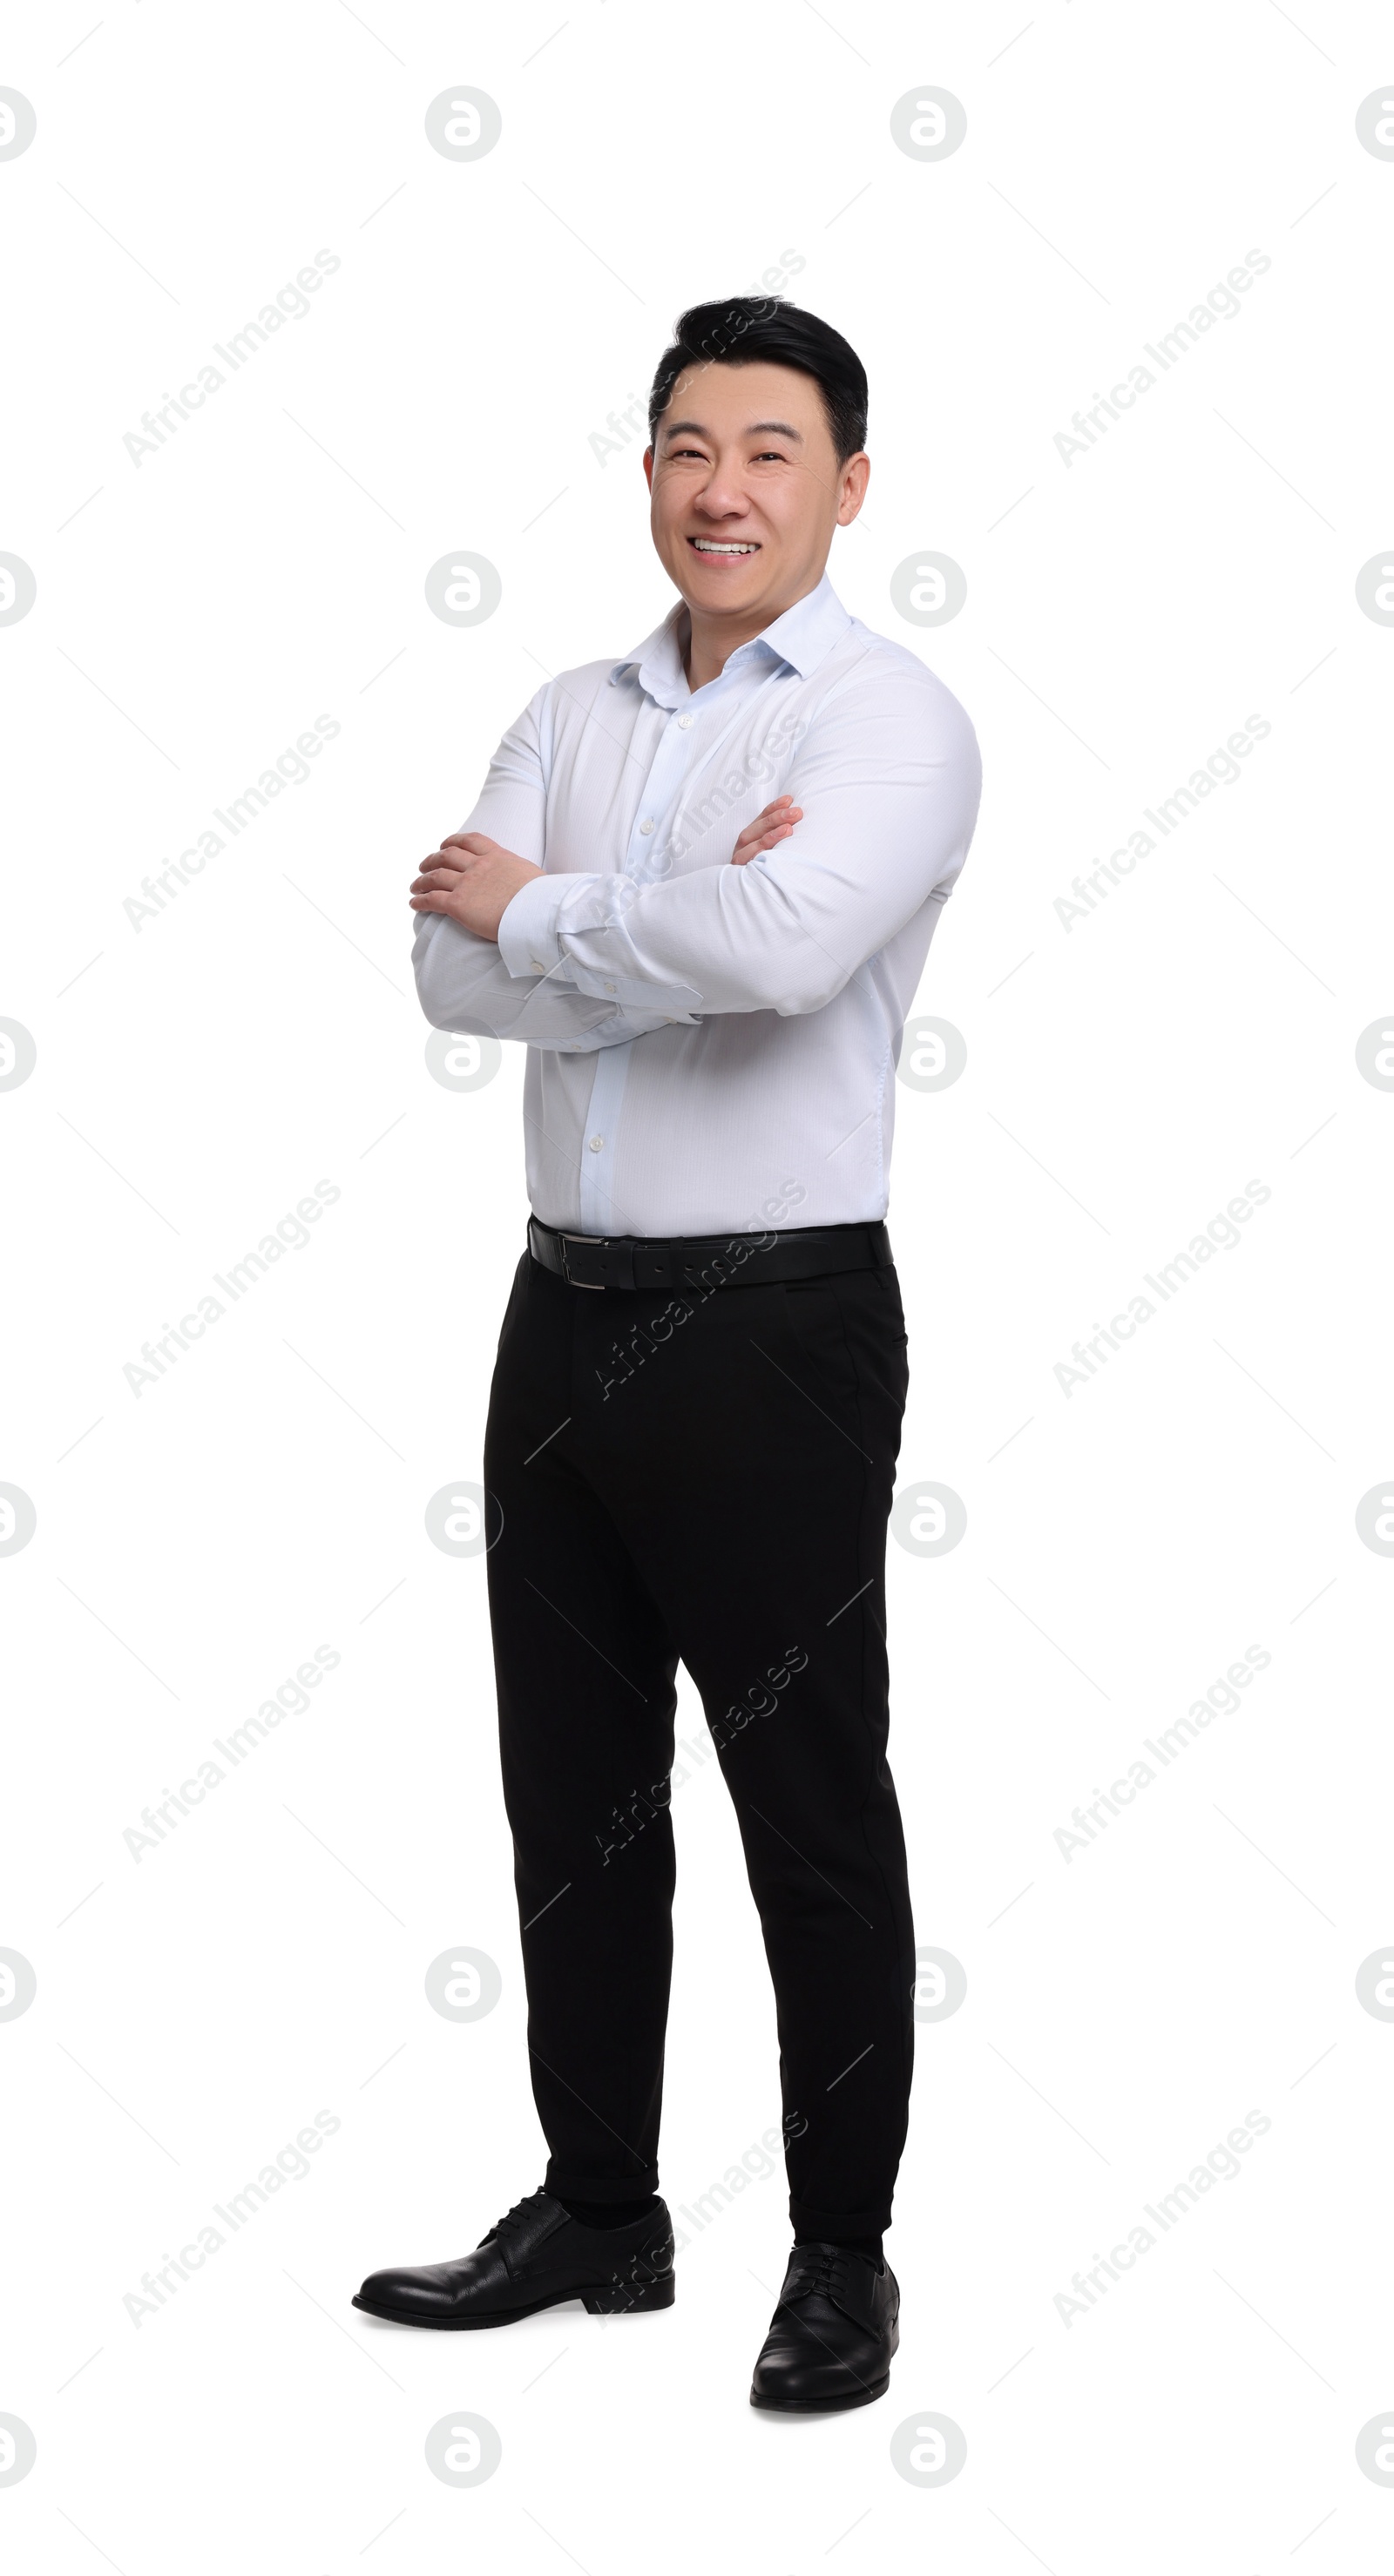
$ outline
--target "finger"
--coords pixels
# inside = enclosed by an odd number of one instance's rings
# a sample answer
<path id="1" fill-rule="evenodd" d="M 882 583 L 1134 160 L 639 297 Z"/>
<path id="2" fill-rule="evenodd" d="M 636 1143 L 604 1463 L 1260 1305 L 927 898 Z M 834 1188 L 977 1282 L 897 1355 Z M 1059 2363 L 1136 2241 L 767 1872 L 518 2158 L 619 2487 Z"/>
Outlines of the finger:
<path id="1" fill-rule="evenodd" d="M 770 801 L 745 829 L 750 830 L 757 828 L 760 824 L 780 814 L 782 809 L 791 803 L 790 797 L 786 794 Z"/>
<path id="2" fill-rule="evenodd" d="M 475 833 L 456 833 L 445 837 L 440 846 L 442 850 L 458 847 L 472 855 L 482 855 L 500 847 L 486 835 Z"/>
<path id="3" fill-rule="evenodd" d="M 452 891 L 461 881 L 460 872 L 447 868 L 425 868 L 413 880 L 412 891 Z"/>
<path id="4" fill-rule="evenodd" d="M 802 810 L 791 806 L 788 798 L 782 798 L 767 807 L 745 827 L 739 836 L 735 846 L 739 848 L 748 841 L 756 840 L 775 823 L 789 823 L 801 817 Z"/>
<path id="5" fill-rule="evenodd" d="M 755 855 L 760 850 L 772 846 L 778 841 L 790 836 L 794 828 L 793 820 L 789 820 L 768 827 L 759 837 L 749 855 Z"/>
<path id="6" fill-rule="evenodd" d="M 746 865 L 752 858 L 763 853 L 791 834 L 793 826 L 789 825 L 775 829 L 765 835 L 757 845 L 745 851 L 738 846 L 733 855 L 733 864 Z"/>
<path id="7" fill-rule="evenodd" d="M 786 805 L 791 801 L 787 793 L 769 801 L 761 811 L 762 816 L 769 816 L 776 812 L 781 806 Z M 761 816 L 756 816 L 755 821 L 760 820 Z M 748 824 L 747 829 L 751 828 Z"/>

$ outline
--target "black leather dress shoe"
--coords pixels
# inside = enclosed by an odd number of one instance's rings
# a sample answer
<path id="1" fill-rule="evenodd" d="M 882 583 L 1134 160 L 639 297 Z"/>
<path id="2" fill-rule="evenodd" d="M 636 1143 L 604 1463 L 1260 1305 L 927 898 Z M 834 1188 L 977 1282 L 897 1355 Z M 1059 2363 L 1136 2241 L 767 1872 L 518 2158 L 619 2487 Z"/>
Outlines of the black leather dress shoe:
<path id="1" fill-rule="evenodd" d="M 475 2251 L 443 2264 L 382 2270 L 367 2277 L 352 2304 L 368 2314 L 419 2327 L 450 2329 L 491 2328 L 579 2297 L 590 2314 L 617 2315 L 668 2308 L 674 2303 L 673 2235 L 669 2213 L 661 2199 L 650 2215 L 622 2228 L 594 2229 L 574 2220 L 560 2202 L 541 2189 L 519 2202 L 490 2229 Z"/>
<path id="2" fill-rule="evenodd" d="M 888 2390 L 891 2359 L 898 2346 L 899 2287 L 884 2260 L 879 2271 L 867 2257 L 829 2242 L 794 2246 L 771 2327 L 755 2366 L 750 2403 L 760 2409 L 807 2412 L 842 2410 L 876 2400 Z"/>

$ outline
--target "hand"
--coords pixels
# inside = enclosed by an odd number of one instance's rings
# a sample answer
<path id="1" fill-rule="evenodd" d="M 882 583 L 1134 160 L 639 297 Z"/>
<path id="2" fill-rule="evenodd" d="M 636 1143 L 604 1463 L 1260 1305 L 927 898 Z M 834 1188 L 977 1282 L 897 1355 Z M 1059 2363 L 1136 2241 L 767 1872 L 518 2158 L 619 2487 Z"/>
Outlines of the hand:
<path id="1" fill-rule="evenodd" d="M 741 865 L 774 846 L 791 833 L 796 822 L 802 818 L 803 809 L 793 805 L 789 795 L 782 795 L 772 801 L 739 835 L 732 854 L 732 864 Z"/>
<path id="2" fill-rule="evenodd" d="M 513 895 L 543 872 L 537 866 L 508 851 L 482 833 L 455 833 L 444 838 L 439 850 L 422 861 L 422 872 L 412 882 L 409 899 L 412 910 L 445 914 L 483 940 L 496 941 L 502 915 Z"/>

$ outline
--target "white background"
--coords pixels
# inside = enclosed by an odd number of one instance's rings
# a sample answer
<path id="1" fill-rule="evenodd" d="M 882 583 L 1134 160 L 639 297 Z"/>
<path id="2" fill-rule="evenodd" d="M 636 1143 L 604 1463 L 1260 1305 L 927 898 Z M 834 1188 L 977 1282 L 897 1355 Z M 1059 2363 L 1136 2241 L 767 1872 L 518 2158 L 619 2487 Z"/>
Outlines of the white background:
<path id="1" fill-rule="evenodd" d="M 1386 9 L 1252 0 L 913 7 L 568 0 L 500 9 L 309 0 L 56 5 L 7 12 L 0 80 L 34 102 L 37 138 L 1 171 L 8 409 L 1 546 L 34 568 L 36 605 L 0 634 L 9 858 L 1 1010 L 34 1034 L 37 1069 L 1 1098 L 11 1379 L 0 1474 L 34 1499 L 37 1534 L 0 1565 L 10 1646 L 2 1943 L 33 1963 L 37 1999 L 0 2031 L 9 2115 L 0 2407 L 32 2427 L 38 2461 L 0 2500 L 23 2571 L 631 2569 L 721 2563 L 774 2576 L 931 2563 L 996 2576 L 1387 2568 L 1394 2495 L 1357 2467 L 1356 2434 L 1394 2401 L 1387 2208 L 1392 2028 L 1356 2000 L 1356 1969 L 1389 1937 L 1388 1559 L 1357 1536 L 1355 1508 L 1394 1464 L 1387 1374 L 1389 1095 L 1356 1069 L 1356 1040 L 1389 1005 L 1388 630 L 1356 605 L 1356 574 L 1388 542 L 1388 165 L 1357 142 L 1356 108 L 1394 69 Z M 474 1093 L 433 1081 L 409 970 L 408 876 L 472 803 L 493 743 L 546 673 L 633 644 L 670 602 L 648 538 L 637 438 L 601 465 L 589 440 L 644 387 L 683 303 L 746 288 L 795 249 L 794 294 L 850 336 L 871 377 L 870 497 L 829 566 L 848 608 L 922 654 L 969 710 L 985 759 L 982 818 L 919 999 L 965 1035 L 968 1069 L 946 1092 L 900 1091 L 890 1219 L 912 1336 L 903 1472 L 962 1494 L 968 1534 L 942 1559 L 889 1550 L 894 1766 L 907 1821 L 918 1937 L 963 1961 L 963 2008 L 924 2028 L 891 2253 L 906 2301 L 889 2398 L 836 2420 L 758 2416 L 746 2393 L 788 2249 L 782 2175 L 754 2181 L 682 2253 L 673 2312 L 606 2325 L 565 2308 L 493 2336 L 409 2336 L 348 2307 L 366 2269 L 457 2254 L 539 2177 L 481 1560 L 430 1545 L 427 1498 L 478 1468 L 490 1365 L 523 1225 L 520 1049 Z M 713 1763 L 674 1800 L 681 1869 L 662 2181 L 676 2211 L 779 2120 L 772 2004 L 733 1821 Z M 1053 904 L 1253 713 L 1272 731 L 1228 785 L 1067 932 Z M 136 1861 L 122 1835 L 322 1643 L 339 1667 L 179 1828 Z M 322 1178 L 341 1192 L 311 1235 L 138 1396 L 122 1370 Z M 137 930 L 122 905 L 323 712 L 342 730 L 296 785 Z M 1123 1350 L 1065 1395 L 1055 1365 L 1253 1179 L 1272 1197 Z M 122 439 L 324 247 L 341 261 L 311 304 L 138 466 Z M 1272 267 L 1130 413 L 1066 466 L 1054 438 L 1254 248 Z M 1122 1816 L 1067 1862 L 1055 1833 L 1253 1644 L 1271 1663 Z M 340 2129 L 264 2210 L 137 2326 L 122 2302 L 322 2108 Z M 1269 2131 L 1130 2272 L 1066 2324 L 1055 2300 L 1253 2109 Z M 502 606 L 470 630 L 430 614 L 426 570 L 460 547 L 498 566 Z M 897 616 L 890 575 L 926 547 L 963 565 L 967 606 L 934 631 Z M 499 102 L 502 140 L 473 164 L 431 150 L 425 108 L 461 81 Z M 499 1962 L 498 2008 L 457 2026 L 427 2004 L 427 1964 L 462 1943 Z M 497 2428 L 501 2467 L 467 2492 L 431 2476 L 425 2434 L 461 2408 Z M 896 148 L 891 108 L 925 82 L 963 100 L 968 139 L 939 164 Z M 896 2473 L 890 2435 L 931 2410 L 963 2428 L 967 2466 L 937 2490 Z"/>

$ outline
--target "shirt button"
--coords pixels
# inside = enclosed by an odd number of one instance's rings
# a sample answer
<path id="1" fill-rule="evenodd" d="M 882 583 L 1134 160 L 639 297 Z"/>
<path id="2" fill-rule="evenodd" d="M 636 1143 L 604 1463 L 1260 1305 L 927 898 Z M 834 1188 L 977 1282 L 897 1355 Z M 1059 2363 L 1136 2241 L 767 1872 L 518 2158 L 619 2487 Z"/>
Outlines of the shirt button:
<path id="1" fill-rule="evenodd" d="M 611 981 L 605 981 L 604 988 L 607 993 L 614 993 L 616 989 L 615 984 Z"/>
<path id="2" fill-rule="evenodd" d="M 530 962 L 533 969 L 539 972 L 545 972 L 544 961 L 534 958 Z"/>
<path id="3" fill-rule="evenodd" d="M 685 730 L 690 728 L 694 720 L 691 714 L 683 714 L 678 717 L 678 723 L 680 728 Z"/>
<path id="4" fill-rule="evenodd" d="M 605 1141 L 601 1135 L 594 1135 L 588 1141 L 589 1150 L 597 1152 L 602 1149 Z"/>
<path id="5" fill-rule="evenodd" d="M 639 829 L 642 835 L 650 835 L 655 827 L 653 818 L 645 818 L 640 822 Z"/>

